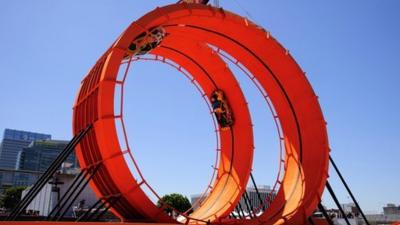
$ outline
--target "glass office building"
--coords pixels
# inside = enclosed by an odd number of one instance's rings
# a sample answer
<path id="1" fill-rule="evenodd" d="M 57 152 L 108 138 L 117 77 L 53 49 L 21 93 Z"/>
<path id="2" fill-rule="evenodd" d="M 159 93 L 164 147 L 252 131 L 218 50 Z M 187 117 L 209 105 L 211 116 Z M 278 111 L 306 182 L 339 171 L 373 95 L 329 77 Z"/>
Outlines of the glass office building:
<path id="1" fill-rule="evenodd" d="M 22 140 L 28 141 L 41 140 L 49 140 L 51 139 L 51 135 L 32 132 L 15 130 L 11 129 L 5 129 L 3 137 L 3 139 Z"/>
<path id="2" fill-rule="evenodd" d="M 24 170 L 44 172 L 56 158 L 67 145 L 69 141 L 49 140 L 44 140 L 42 141 L 33 141 L 29 146 L 22 149 L 19 153 L 17 157 L 17 164 L 16 168 L 19 170 Z M 75 168 L 77 165 L 75 154 L 71 154 L 64 163 L 69 164 L 70 168 Z"/>
<path id="3" fill-rule="evenodd" d="M 32 141 L 39 140 L 51 140 L 51 135 L 32 132 L 9 129 L 5 129 L 0 145 L 0 194 L 7 188 L 12 186 L 19 185 L 23 186 L 30 185 L 37 180 L 41 173 L 34 171 L 16 171 L 17 163 L 17 159 L 18 155 L 22 150 L 30 145 Z"/>
<path id="4" fill-rule="evenodd" d="M 38 141 L 33 141 L 29 146 L 22 149 L 19 153 L 17 157 L 17 161 L 16 166 L 17 171 L 33 171 L 41 173 L 45 172 L 51 164 L 66 146 L 68 143 L 68 141 L 51 140 L 40 140 Z M 33 173 L 24 173 L 20 172 L 15 175 L 14 185 L 21 186 L 27 186 L 32 185 L 36 181 L 38 177 Z M 72 169 L 77 168 L 77 163 L 76 158 L 74 152 L 66 160 L 63 164 Z"/>
<path id="5" fill-rule="evenodd" d="M 31 132 L 8 129 L 5 129 L 2 141 L 0 145 L 0 168 L 5 169 L 16 169 L 17 155 L 23 148 L 28 147 L 31 142 L 37 140 L 50 140 L 52 135 Z"/>

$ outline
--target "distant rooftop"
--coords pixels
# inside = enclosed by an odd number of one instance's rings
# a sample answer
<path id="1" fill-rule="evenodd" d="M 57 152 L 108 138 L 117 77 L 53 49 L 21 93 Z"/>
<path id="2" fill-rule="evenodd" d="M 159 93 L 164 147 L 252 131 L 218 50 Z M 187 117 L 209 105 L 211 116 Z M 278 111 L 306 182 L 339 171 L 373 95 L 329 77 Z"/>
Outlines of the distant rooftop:
<path id="1" fill-rule="evenodd" d="M 267 185 L 257 185 L 257 190 L 261 193 L 268 193 L 272 191 L 271 186 Z M 255 186 L 248 186 L 246 189 L 247 191 L 254 192 L 256 191 L 254 187 Z M 198 198 L 202 196 L 204 194 L 193 194 L 189 196 L 192 198 Z M 205 197 L 208 195 L 203 196 Z"/>
<path id="2" fill-rule="evenodd" d="M 36 141 L 32 141 L 32 143 L 27 147 L 46 147 L 53 148 L 67 145 L 70 142 L 63 140 L 34 140 Z"/>
<path id="3" fill-rule="evenodd" d="M 39 133 L 32 132 L 19 130 L 9 129 L 8 128 L 4 130 L 3 139 L 20 140 L 26 141 L 41 140 L 49 140 L 51 139 L 51 135 L 47 134 Z"/>
<path id="4" fill-rule="evenodd" d="M 267 185 L 257 185 L 257 189 L 260 191 L 271 191 L 271 186 Z M 255 187 L 253 186 L 249 186 L 248 185 L 247 190 L 255 190 Z"/>

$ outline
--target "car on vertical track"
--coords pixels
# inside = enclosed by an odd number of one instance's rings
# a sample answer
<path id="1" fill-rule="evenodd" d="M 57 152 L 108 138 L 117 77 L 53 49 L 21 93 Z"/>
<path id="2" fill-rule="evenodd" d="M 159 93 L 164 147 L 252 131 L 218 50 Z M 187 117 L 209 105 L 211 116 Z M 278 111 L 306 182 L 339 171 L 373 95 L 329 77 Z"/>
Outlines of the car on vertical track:
<path id="1" fill-rule="evenodd" d="M 148 53 L 153 49 L 157 47 L 161 43 L 163 39 L 166 35 L 166 30 L 162 27 L 154 27 L 156 28 L 152 28 L 147 31 L 142 33 L 135 38 L 128 48 L 128 52 L 133 55 L 144 55 Z"/>
<path id="2" fill-rule="evenodd" d="M 223 91 L 218 89 L 214 91 L 213 91 L 210 97 L 210 100 L 213 111 L 218 123 L 223 131 L 230 128 L 234 123 L 233 115 L 229 104 L 227 100 Z"/>

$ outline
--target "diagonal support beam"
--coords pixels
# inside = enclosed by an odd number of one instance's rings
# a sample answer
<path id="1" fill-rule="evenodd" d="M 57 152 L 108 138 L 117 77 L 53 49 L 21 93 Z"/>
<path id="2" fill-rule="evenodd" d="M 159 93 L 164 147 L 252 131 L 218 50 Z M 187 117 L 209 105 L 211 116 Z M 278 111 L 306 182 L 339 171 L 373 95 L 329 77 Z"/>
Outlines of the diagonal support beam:
<path id="1" fill-rule="evenodd" d="M 51 178 L 55 172 L 59 169 L 61 165 L 74 150 L 76 146 L 85 136 L 91 129 L 92 125 L 91 124 L 81 131 L 75 136 L 73 138 L 46 171 L 38 180 L 32 187 L 26 195 L 16 206 L 10 214 L 5 220 L 8 221 L 12 221 L 16 220 L 34 199 L 41 190 Z"/>
<path id="2" fill-rule="evenodd" d="M 343 177 L 342 175 L 331 156 L 329 156 L 329 159 L 334 169 L 338 175 L 341 181 L 345 187 L 347 191 L 352 199 L 358 210 L 363 218 L 363 219 L 366 224 L 366 225 L 370 225 L 370 224 L 365 215 L 363 211 L 357 201 L 349 187 L 347 183 Z"/>

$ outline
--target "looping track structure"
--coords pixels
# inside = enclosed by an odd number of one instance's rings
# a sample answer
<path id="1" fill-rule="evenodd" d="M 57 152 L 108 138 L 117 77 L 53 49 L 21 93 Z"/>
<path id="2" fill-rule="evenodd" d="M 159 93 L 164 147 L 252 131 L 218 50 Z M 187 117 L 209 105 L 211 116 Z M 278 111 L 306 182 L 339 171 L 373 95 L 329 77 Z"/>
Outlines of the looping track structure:
<path id="1" fill-rule="evenodd" d="M 245 18 L 219 8 L 198 4 L 181 3 L 155 9 L 131 24 L 94 65 L 82 82 L 74 107 L 73 129 L 75 134 L 88 125 L 93 123 L 93 128 L 77 147 L 77 156 L 82 169 L 100 166 L 90 183 L 96 194 L 103 199 L 118 195 L 118 201 L 113 204 L 112 211 L 124 221 L 140 221 L 168 223 L 203 224 L 207 223 L 224 224 L 305 224 L 319 202 L 328 176 L 329 148 L 325 121 L 316 96 L 304 73 L 291 56 L 269 33 Z M 211 189 L 206 198 L 192 214 L 181 213 L 176 220 L 166 214 L 163 207 L 157 207 L 145 193 L 144 187 L 156 194 L 141 173 L 128 145 L 128 140 L 123 122 L 122 110 L 115 110 L 115 98 L 117 89 L 123 89 L 126 73 L 121 80 L 118 75 L 121 71 L 123 62 L 129 65 L 133 56 L 129 56 L 128 48 L 135 38 L 155 27 L 162 27 L 168 35 L 164 38 L 158 47 L 148 53 L 170 60 L 189 73 L 203 94 L 208 98 L 215 89 L 223 90 L 235 117 L 235 124 L 228 129 L 220 129 L 218 133 L 220 142 L 219 159 Z M 260 89 L 264 97 L 270 100 L 281 130 L 284 147 L 284 174 L 275 198 L 266 210 L 249 219 L 235 219 L 228 217 L 244 193 L 252 168 L 254 143 L 251 118 L 244 96 L 234 75 L 217 51 L 222 51 L 245 69 Z M 118 133 L 118 124 L 122 124 L 123 138 Z M 131 171 L 132 167 L 136 169 L 136 173 Z"/>

